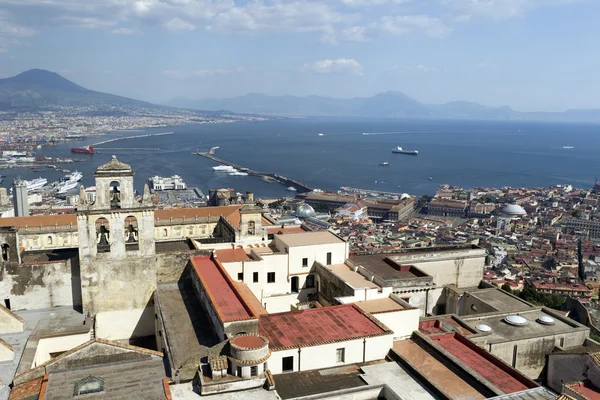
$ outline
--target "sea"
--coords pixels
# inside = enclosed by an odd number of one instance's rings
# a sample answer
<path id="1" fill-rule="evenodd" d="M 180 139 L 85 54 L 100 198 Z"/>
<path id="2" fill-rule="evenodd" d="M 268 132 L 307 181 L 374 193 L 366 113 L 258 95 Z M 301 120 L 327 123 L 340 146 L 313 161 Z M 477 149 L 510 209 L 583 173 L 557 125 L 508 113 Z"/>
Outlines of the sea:
<path id="1" fill-rule="evenodd" d="M 84 173 L 82 184 L 92 187 L 95 168 L 109 161 L 113 153 L 120 160 L 131 165 L 135 171 L 136 190 L 141 191 L 146 180 L 155 175 L 163 176 L 180 175 L 190 187 L 198 187 L 206 194 L 209 188 L 233 188 L 239 191 L 254 190 L 256 197 L 277 197 L 293 195 L 282 184 L 266 182 L 254 176 L 231 176 L 213 171 L 214 162 L 192 153 L 218 146 L 215 156 L 258 171 L 277 173 L 300 181 L 314 188 L 334 191 L 344 186 L 415 195 L 433 194 L 442 183 L 466 188 L 485 187 L 545 187 L 556 184 L 568 184 L 582 188 L 591 188 L 600 172 L 600 125 L 587 124 L 508 121 L 479 121 L 354 118 L 297 118 L 291 119 L 223 124 L 198 124 L 128 131 L 113 131 L 101 136 L 42 148 L 35 154 L 56 157 L 73 157 L 84 161 L 74 164 L 62 164 L 66 168 Z M 30 179 L 41 176 L 53 182 L 65 174 L 52 170 L 34 172 L 30 167 L 0 170 L 4 177 L 3 185 L 9 187 L 15 177 Z M 111 138 L 123 139 L 97 147 L 101 152 L 93 155 L 71 154 L 70 147 L 92 144 Z M 392 149 L 398 146 L 411 150 L 418 150 L 418 156 L 393 154 Z M 131 136 L 174 131 L 171 135 L 127 139 Z M 160 150 L 103 150 L 107 148 L 155 148 Z"/>

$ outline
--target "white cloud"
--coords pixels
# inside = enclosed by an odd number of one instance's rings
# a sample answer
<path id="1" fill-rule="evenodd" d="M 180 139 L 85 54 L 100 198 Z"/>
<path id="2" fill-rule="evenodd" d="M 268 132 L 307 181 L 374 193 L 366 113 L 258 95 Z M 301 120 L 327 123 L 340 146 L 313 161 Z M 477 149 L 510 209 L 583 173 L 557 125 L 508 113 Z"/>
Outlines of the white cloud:
<path id="1" fill-rule="evenodd" d="M 243 67 L 237 67 L 239 68 L 231 69 L 204 69 L 192 71 L 192 75 L 199 77 L 203 77 L 219 75 L 225 75 L 230 74 L 241 73 L 245 72 Z"/>
<path id="2" fill-rule="evenodd" d="M 166 71 L 162 71 L 162 74 L 167 76 L 168 77 L 172 78 L 179 79 L 186 77 L 186 74 L 183 72 L 179 70 L 164 70 Z"/>
<path id="3" fill-rule="evenodd" d="M 510 18 L 521 17 L 529 11 L 538 8 L 552 6 L 558 6 L 576 2 L 581 0 L 442 0 L 442 4 L 451 7 L 460 14 L 456 17 L 459 21 L 466 21 L 470 20 L 474 17 L 480 17 L 500 20 Z"/>
<path id="4" fill-rule="evenodd" d="M 310 64 L 306 63 L 303 68 L 306 70 L 310 70 L 321 74 L 338 73 L 349 73 L 359 75 L 363 75 L 363 68 L 361 64 L 354 59 L 339 58 L 341 59 L 330 60 L 330 59 L 319 60 Z"/>
<path id="5" fill-rule="evenodd" d="M 377 30 L 381 33 L 394 36 L 404 35 L 414 31 L 419 31 L 431 37 L 442 37 L 451 32 L 452 28 L 443 23 L 441 19 L 437 18 L 433 18 L 426 15 L 405 15 L 401 16 L 385 16 L 381 17 L 378 23 L 374 23 L 370 25 L 370 29 Z"/>
<path id="6" fill-rule="evenodd" d="M 340 0 L 341 3 L 347 6 L 352 7 L 378 6 L 382 5 L 393 4 L 401 4 L 410 2 L 412 0 Z"/>
<path id="7" fill-rule="evenodd" d="M 428 66 L 421 64 L 413 66 L 399 65 L 393 66 L 389 71 L 413 75 L 423 75 L 433 73 L 438 71 L 438 68 Z"/>
<path id="8" fill-rule="evenodd" d="M 122 27 L 124 28 L 119 28 L 111 30 L 110 33 L 114 34 L 123 35 L 133 35 L 141 33 L 141 32 L 136 29 L 128 28 L 126 28 Z"/>
<path id="9" fill-rule="evenodd" d="M 195 30 L 196 28 L 194 25 L 179 18 L 175 17 L 168 21 L 162 25 L 169 31 L 174 33 L 178 33 L 189 32 Z"/>

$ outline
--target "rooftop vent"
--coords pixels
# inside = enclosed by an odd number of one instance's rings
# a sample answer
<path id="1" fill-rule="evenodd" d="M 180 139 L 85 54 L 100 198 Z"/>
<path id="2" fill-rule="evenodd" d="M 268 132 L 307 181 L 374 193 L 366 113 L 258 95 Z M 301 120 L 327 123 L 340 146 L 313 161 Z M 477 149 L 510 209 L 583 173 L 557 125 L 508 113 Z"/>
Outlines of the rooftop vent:
<path id="1" fill-rule="evenodd" d="M 504 321 L 507 323 L 511 325 L 517 326 L 521 326 L 526 325 L 527 321 L 526 319 L 518 315 L 510 315 L 506 317 L 505 316 Z"/>
<path id="2" fill-rule="evenodd" d="M 492 330 L 493 329 L 489 326 L 484 324 L 480 324 L 476 326 L 476 329 L 482 332 L 491 332 Z"/>
<path id="3" fill-rule="evenodd" d="M 546 325 L 553 325 L 555 324 L 555 320 L 552 318 L 548 316 L 544 315 L 545 316 L 540 316 L 536 321 L 541 324 Z"/>

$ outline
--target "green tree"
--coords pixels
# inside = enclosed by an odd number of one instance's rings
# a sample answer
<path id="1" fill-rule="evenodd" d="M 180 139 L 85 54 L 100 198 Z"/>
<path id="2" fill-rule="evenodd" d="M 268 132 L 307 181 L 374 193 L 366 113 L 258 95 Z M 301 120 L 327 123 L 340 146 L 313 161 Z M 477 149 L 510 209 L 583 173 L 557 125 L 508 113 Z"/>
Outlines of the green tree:
<path id="1" fill-rule="evenodd" d="M 575 217 L 576 218 L 581 218 L 582 214 L 583 214 L 581 210 L 574 210 L 571 212 L 571 216 Z"/>
<path id="2" fill-rule="evenodd" d="M 508 283 L 504 283 L 501 287 L 501 289 L 509 293 L 512 293 L 512 289 L 510 285 Z"/>

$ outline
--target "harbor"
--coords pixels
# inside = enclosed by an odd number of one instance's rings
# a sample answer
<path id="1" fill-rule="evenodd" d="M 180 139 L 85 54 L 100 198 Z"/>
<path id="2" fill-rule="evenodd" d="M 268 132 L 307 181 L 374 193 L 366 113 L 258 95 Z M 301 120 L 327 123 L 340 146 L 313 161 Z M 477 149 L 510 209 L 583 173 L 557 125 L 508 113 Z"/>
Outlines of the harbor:
<path id="1" fill-rule="evenodd" d="M 289 188 L 295 188 L 297 192 L 301 193 L 313 191 L 313 188 L 301 182 L 275 173 L 267 172 L 260 172 L 252 170 L 248 168 L 219 158 L 214 155 L 215 151 L 219 147 L 212 147 L 209 152 L 198 152 L 192 153 L 211 160 L 223 166 L 230 167 L 243 173 L 253 176 L 259 177 L 265 181 L 270 182 L 276 181 L 284 185 Z"/>

